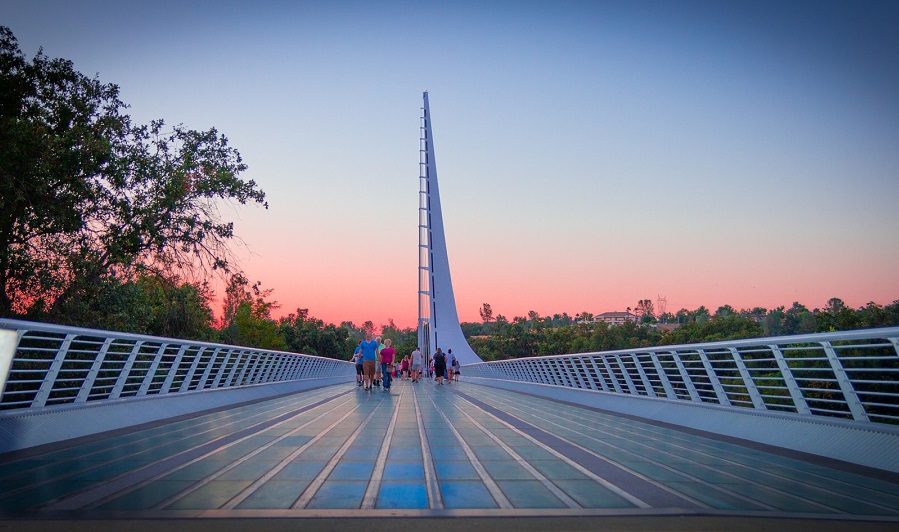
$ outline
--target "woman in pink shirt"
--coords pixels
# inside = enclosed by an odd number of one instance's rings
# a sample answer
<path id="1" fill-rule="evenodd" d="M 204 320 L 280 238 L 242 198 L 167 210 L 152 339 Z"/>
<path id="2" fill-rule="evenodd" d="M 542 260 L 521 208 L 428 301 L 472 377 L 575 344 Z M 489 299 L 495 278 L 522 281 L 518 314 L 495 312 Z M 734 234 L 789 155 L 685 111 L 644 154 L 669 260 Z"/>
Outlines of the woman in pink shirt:
<path id="1" fill-rule="evenodd" d="M 380 351 L 381 361 L 381 366 L 383 378 L 383 384 L 384 390 L 389 392 L 392 382 L 392 376 L 393 368 L 387 366 L 393 366 L 395 350 L 392 346 L 392 339 L 385 339 L 385 348 Z"/>

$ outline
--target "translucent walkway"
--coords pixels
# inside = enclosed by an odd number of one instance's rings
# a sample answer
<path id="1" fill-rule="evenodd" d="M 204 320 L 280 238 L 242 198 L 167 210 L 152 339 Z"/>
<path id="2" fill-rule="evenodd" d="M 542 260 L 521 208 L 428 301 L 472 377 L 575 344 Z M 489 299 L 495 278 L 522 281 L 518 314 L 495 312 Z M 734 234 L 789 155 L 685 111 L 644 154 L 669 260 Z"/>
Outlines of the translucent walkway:
<path id="1" fill-rule="evenodd" d="M 4 516 L 103 518 L 290 517 L 319 516 L 475 516 L 757 515 L 812 517 L 880 516 L 892 520 L 899 518 L 899 480 L 896 475 L 787 453 L 622 417 L 586 408 L 464 382 L 445 386 L 396 380 L 391 393 L 367 392 L 349 383 L 41 448 L 0 455 L 0 511 Z"/>

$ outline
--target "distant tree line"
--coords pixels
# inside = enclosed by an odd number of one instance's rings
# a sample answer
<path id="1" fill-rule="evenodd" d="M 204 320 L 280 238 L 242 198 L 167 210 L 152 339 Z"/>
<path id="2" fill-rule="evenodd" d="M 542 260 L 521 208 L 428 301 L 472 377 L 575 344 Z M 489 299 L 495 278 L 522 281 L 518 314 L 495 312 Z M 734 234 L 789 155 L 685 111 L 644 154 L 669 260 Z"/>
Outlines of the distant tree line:
<path id="1" fill-rule="evenodd" d="M 713 313 L 703 306 L 693 311 L 682 309 L 673 314 L 654 315 L 651 300 L 642 300 L 632 309 L 638 320 L 616 325 L 593 321 L 594 315 L 585 311 L 572 317 L 565 313 L 542 317 L 536 311 L 509 320 L 502 315 L 493 316 L 492 308 L 486 302 L 481 309 L 482 323 L 462 323 L 463 331 L 473 349 L 485 360 L 490 360 L 625 349 L 654 346 L 681 344 L 883 327 L 899 326 L 899 300 L 885 306 L 871 302 L 857 309 L 850 308 L 840 298 L 831 298 L 823 309 L 809 309 L 796 301 L 789 309 L 782 306 L 771 310 L 759 307 L 737 311 L 729 305 L 721 306 Z"/>

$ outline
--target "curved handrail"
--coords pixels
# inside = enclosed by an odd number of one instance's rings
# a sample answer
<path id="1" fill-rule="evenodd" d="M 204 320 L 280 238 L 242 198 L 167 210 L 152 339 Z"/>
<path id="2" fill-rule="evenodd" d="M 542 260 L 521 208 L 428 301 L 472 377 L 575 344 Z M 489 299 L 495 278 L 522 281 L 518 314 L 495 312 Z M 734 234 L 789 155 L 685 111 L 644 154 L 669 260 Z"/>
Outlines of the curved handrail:
<path id="1" fill-rule="evenodd" d="M 302 379 L 353 375 L 354 367 L 350 362 L 309 355 L 228 345 L 15 320 L 0 319 L 0 329 L 16 332 L 15 350 L 5 374 L 5 383 L 0 377 L 0 410 L 31 409 L 63 404 L 72 404 L 245 386 Z"/>
<path id="2" fill-rule="evenodd" d="M 651 347 L 612 351 L 514 359 L 466 365 L 464 373 L 468 376 L 527 382 L 714 405 L 849 419 L 859 422 L 899 423 L 899 327 Z"/>

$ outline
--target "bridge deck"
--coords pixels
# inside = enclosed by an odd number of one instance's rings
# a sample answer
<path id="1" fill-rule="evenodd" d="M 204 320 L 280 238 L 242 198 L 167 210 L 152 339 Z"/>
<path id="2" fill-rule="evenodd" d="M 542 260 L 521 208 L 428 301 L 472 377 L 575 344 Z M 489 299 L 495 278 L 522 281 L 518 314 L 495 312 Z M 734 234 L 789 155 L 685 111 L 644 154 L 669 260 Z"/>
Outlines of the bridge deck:
<path id="1" fill-rule="evenodd" d="M 150 517 L 239 517 L 431 515 L 536 515 L 553 516 L 706 514 L 826 517 L 878 516 L 899 520 L 899 483 L 893 475 L 825 463 L 575 406 L 464 382 L 441 386 L 396 380 L 392 392 L 366 392 L 352 384 L 324 388 L 42 449 L 0 456 L 0 512 L 7 516 Z"/>

